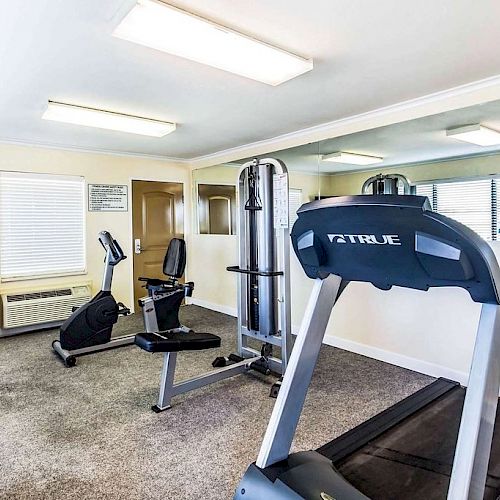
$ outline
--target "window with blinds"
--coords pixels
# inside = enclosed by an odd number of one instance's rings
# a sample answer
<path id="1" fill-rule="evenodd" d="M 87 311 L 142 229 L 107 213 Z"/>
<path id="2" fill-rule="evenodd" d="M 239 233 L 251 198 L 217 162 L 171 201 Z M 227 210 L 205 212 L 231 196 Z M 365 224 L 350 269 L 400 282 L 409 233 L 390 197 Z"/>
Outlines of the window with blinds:
<path id="1" fill-rule="evenodd" d="M 85 215 L 84 182 L 83 177 L 11 172 L 0 172 L 0 276 L 2 280 L 27 279 L 84 272 L 86 267 L 85 244 Z"/>
<path id="2" fill-rule="evenodd" d="M 297 218 L 298 218 L 297 213 L 298 210 L 302 204 L 302 189 L 295 189 L 291 188 L 293 189 L 289 189 L 289 225 L 290 231 Z"/>
<path id="3" fill-rule="evenodd" d="M 497 186 L 500 180 L 494 179 L 480 179 L 482 180 L 461 181 L 416 185 L 416 194 L 428 196 L 433 210 L 458 221 L 472 229 L 485 239 L 491 241 L 499 241 L 497 223 Z"/>

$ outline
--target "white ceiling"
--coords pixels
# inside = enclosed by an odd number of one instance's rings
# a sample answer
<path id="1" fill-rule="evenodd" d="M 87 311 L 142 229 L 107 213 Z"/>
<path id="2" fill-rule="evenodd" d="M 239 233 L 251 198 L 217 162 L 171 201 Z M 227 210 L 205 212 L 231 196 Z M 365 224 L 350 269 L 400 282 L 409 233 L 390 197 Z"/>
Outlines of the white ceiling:
<path id="1" fill-rule="evenodd" d="M 312 57 L 316 65 L 313 71 L 277 87 L 272 87 L 111 37 L 113 30 L 136 0 L 0 0 L 0 62 L 1 78 L 0 107 L 0 139 L 101 150 L 147 154 L 181 158 L 192 158 L 265 139 L 500 74 L 499 28 L 500 4 L 497 0 L 421 0 L 417 1 L 385 0 L 285 0 L 238 2 L 231 0 L 177 0 L 170 3 L 306 57 Z M 48 99 L 178 122 L 178 131 L 160 139 L 44 121 L 40 118 Z"/>
<path id="2" fill-rule="evenodd" d="M 487 154 L 500 153 L 500 146 L 483 147 L 457 140 L 446 136 L 446 129 L 469 124 L 480 123 L 500 132 L 500 101 L 493 101 L 484 104 L 451 111 L 336 138 L 270 153 L 263 156 L 274 156 L 285 162 L 289 170 L 315 173 L 319 171 L 323 173 L 333 173 L 377 169 L 392 166 Z M 344 151 L 374 156 L 383 157 L 384 161 L 375 165 L 365 166 L 351 165 L 321 161 L 321 155 L 338 151 Z"/>

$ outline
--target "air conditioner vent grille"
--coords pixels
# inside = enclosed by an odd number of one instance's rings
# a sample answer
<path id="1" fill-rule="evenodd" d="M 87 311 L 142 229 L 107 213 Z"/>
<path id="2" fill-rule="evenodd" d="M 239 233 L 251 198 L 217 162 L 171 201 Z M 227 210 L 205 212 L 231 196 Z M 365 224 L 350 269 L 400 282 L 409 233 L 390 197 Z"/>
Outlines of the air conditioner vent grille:
<path id="1" fill-rule="evenodd" d="M 7 295 L 7 302 L 16 302 L 39 299 L 55 297 L 62 296 L 68 296 L 72 295 L 71 288 L 64 288 L 66 289 L 48 290 L 35 292 L 31 292 L 22 294 L 17 294 Z"/>
<path id="2" fill-rule="evenodd" d="M 64 320 L 71 315 L 73 306 L 79 307 L 88 301 L 79 297 L 78 298 L 64 299 L 64 302 L 32 303 L 28 315 L 24 304 L 20 307 L 10 308 L 8 316 L 8 328 L 24 326 L 31 324 L 35 325 L 57 321 Z"/>
<path id="3" fill-rule="evenodd" d="M 7 298 L 7 302 L 13 302 L 24 301 L 25 299 L 25 294 L 18 294 L 14 295 L 8 295 Z"/>

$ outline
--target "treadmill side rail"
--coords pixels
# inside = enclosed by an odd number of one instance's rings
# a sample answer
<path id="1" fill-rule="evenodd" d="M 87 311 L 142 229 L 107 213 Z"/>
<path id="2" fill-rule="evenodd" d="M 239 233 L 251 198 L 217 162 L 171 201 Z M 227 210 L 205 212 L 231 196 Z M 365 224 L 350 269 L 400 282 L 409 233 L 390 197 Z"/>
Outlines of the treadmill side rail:
<path id="1" fill-rule="evenodd" d="M 500 384 L 500 305 L 483 303 L 476 339 L 468 384 L 465 399 L 448 495 L 448 500 L 479 500 L 483 498 L 496 414 Z"/>
<path id="2" fill-rule="evenodd" d="M 340 277 L 335 275 L 330 275 L 324 280 L 316 279 L 304 316 L 299 333 L 298 333 L 272 414 L 256 463 L 257 467 L 264 468 L 287 458 L 313 373 L 333 306 L 338 296 L 342 281 Z"/>

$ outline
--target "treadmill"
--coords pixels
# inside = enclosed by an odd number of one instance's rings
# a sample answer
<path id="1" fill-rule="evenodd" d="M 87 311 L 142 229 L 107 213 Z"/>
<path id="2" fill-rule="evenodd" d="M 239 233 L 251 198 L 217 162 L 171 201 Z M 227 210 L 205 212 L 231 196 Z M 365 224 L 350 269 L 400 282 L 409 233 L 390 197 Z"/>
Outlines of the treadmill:
<path id="1" fill-rule="evenodd" d="M 450 479 L 465 394 L 465 389 L 456 382 L 440 378 L 412 395 L 316 450 L 329 459 L 342 476 L 373 500 L 399 499 L 430 500 L 446 498 Z M 497 408 L 490 460 L 483 499 L 494 500 L 500 497 L 500 427 L 497 423 L 500 416 Z"/>
<path id="2" fill-rule="evenodd" d="M 270 421 L 256 462 L 248 468 L 235 493 L 236 499 L 306 499 L 327 500 L 376 499 L 497 499 L 500 491 L 500 446 L 493 441 L 500 382 L 500 269 L 490 246 L 474 232 L 456 221 L 432 211 L 427 197 L 408 195 L 383 194 L 332 198 L 309 203 L 301 207 L 291 235 L 293 247 L 306 274 L 315 282 Z M 454 381 L 440 379 L 317 450 L 290 454 L 290 449 L 331 312 L 340 295 L 351 281 L 368 282 L 382 290 L 397 286 L 425 291 L 432 287 L 451 286 L 464 288 L 482 306 L 467 391 Z"/>

